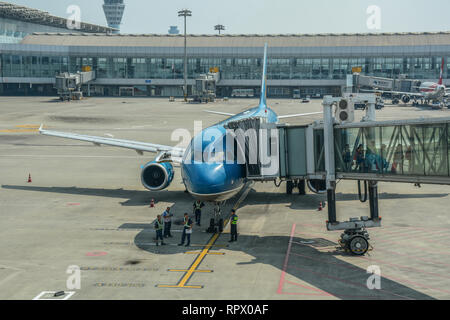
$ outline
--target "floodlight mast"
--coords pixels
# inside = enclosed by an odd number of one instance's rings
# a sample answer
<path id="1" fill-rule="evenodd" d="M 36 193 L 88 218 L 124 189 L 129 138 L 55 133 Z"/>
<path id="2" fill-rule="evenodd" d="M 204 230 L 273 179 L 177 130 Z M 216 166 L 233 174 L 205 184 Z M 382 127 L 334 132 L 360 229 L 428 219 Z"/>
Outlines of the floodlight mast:
<path id="1" fill-rule="evenodd" d="M 220 32 L 225 30 L 225 26 L 224 26 L 220 24 L 217 25 L 213 28 L 219 32 L 219 36 L 220 34 L 222 33 Z"/>
<path id="2" fill-rule="evenodd" d="M 178 13 L 179 18 L 180 17 L 184 17 L 184 97 L 185 103 L 187 100 L 187 30 L 187 17 L 191 17 L 193 12 L 187 9 L 184 9 L 180 11 Z"/>

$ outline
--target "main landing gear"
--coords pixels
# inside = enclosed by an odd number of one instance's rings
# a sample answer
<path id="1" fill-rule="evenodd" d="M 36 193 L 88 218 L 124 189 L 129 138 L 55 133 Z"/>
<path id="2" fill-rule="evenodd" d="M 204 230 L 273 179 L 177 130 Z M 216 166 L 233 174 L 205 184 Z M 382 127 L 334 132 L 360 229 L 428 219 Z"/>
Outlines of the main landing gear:
<path id="1" fill-rule="evenodd" d="M 292 194 L 294 189 L 297 188 L 298 188 L 299 192 L 299 195 L 305 195 L 306 193 L 305 185 L 305 180 L 289 180 L 291 181 L 287 181 L 286 188 L 286 193 L 288 194 Z"/>

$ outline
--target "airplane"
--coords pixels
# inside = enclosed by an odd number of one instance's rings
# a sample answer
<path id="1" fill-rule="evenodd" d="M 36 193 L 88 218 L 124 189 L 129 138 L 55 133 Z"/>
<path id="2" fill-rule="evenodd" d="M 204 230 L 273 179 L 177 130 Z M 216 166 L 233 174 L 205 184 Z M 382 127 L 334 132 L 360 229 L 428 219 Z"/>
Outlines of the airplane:
<path id="1" fill-rule="evenodd" d="M 418 88 L 418 92 L 415 93 L 411 92 L 391 91 L 375 90 L 367 90 L 363 89 L 360 91 L 383 93 L 388 93 L 392 94 L 396 96 L 401 96 L 400 100 L 406 104 L 410 102 L 412 98 L 417 105 L 417 99 L 424 101 L 427 105 L 430 101 L 435 102 L 443 102 L 444 99 L 449 96 L 450 88 L 446 88 L 446 87 L 443 83 L 444 59 L 442 57 L 442 61 L 439 80 L 437 83 L 433 82 L 423 82 Z M 393 104 L 398 104 L 399 100 L 398 98 L 392 98 Z"/>
<path id="2" fill-rule="evenodd" d="M 207 153 L 214 158 L 218 158 L 220 154 L 215 154 L 214 150 L 222 149 L 221 155 L 227 152 L 225 140 L 226 130 L 225 126 L 231 122 L 254 118 L 262 118 L 264 122 L 276 124 L 282 119 L 318 114 L 323 112 L 317 112 L 279 116 L 267 105 L 267 55 L 268 47 L 265 43 L 264 52 L 264 61 L 259 105 L 238 114 L 205 110 L 206 112 L 228 116 L 229 118 L 205 129 L 191 140 L 189 147 L 183 148 L 133 141 L 60 132 L 43 129 L 42 124 L 39 130 L 40 134 L 57 137 L 90 142 L 98 146 L 103 145 L 132 149 L 142 156 L 144 152 L 158 153 L 157 157 L 153 160 L 142 166 L 141 181 L 144 187 L 151 191 L 158 191 L 168 188 L 174 177 L 174 168 L 172 163 L 180 163 L 182 180 L 188 193 L 198 200 L 215 203 L 220 213 L 220 204 L 238 194 L 243 188 L 246 182 L 245 164 L 231 163 L 222 159 L 218 161 L 206 161 L 202 159 L 198 161 L 191 161 L 198 152 L 202 155 Z M 224 141 L 223 148 L 217 148 L 220 141 Z M 239 146 L 241 153 L 244 146 Z"/>

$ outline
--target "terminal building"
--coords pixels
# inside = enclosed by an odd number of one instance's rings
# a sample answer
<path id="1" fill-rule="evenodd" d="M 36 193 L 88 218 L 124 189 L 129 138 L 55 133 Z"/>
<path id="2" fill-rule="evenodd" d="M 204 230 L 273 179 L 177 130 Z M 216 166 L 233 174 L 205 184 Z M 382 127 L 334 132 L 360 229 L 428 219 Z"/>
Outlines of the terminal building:
<path id="1" fill-rule="evenodd" d="M 34 32 L 55 32 L 88 33 L 111 33 L 117 31 L 116 29 L 88 23 L 80 22 L 79 29 L 69 28 L 72 24 L 65 18 L 54 16 L 47 12 L 27 7 L 0 1 L 0 43 L 20 43 L 24 37 Z"/>
<path id="2" fill-rule="evenodd" d="M 445 58 L 444 83 L 450 85 L 450 32 L 431 33 L 322 34 L 278 35 L 187 35 L 188 71 L 188 94 L 190 94 L 197 78 L 213 69 L 218 70 L 220 79 L 216 85 L 218 97 L 231 97 L 236 89 L 253 90 L 255 96 L 259 94 L 264 44 L 269 44 L 268 96 L 275 98 L 292 98 L 295 90 L 303 96 L 339 95 L 348 84 L 347 80 L 356 67 L 362 74 L 391 78 L 406 78 L 435 81 L 439 78 L 441 61 Z M 182 35 L 79 33 L 42 32 L 28 35 L 18 44 L 0 44 L 0 94 L 13 95 L 54 94 L 55 74 L 62 72 L 77 72 L 88 66 L 96 72 L 96 79 L 82 90 L 93 96 L 116 96 L 132 91 L 134 95 L 163 97 L 174 96 L 183 96 L 183 75 L 184 39 Z"/>

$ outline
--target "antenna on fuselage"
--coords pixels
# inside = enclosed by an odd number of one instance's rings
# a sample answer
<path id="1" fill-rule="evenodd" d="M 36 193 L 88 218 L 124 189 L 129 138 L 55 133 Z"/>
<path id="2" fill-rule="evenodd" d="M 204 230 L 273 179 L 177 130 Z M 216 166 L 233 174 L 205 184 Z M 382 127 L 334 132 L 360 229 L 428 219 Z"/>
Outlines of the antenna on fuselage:
<path id="1" fill-rule="evenodd" d="M 269 44 L 265 43 L 264 50 L 264 55 L 263 70 L 261 88 L 261 93 L 259 107 L 261 109 L 266 108 L 267 104 L 266 102 L 267 92 L 267 57 L 268 45 Z"/>

